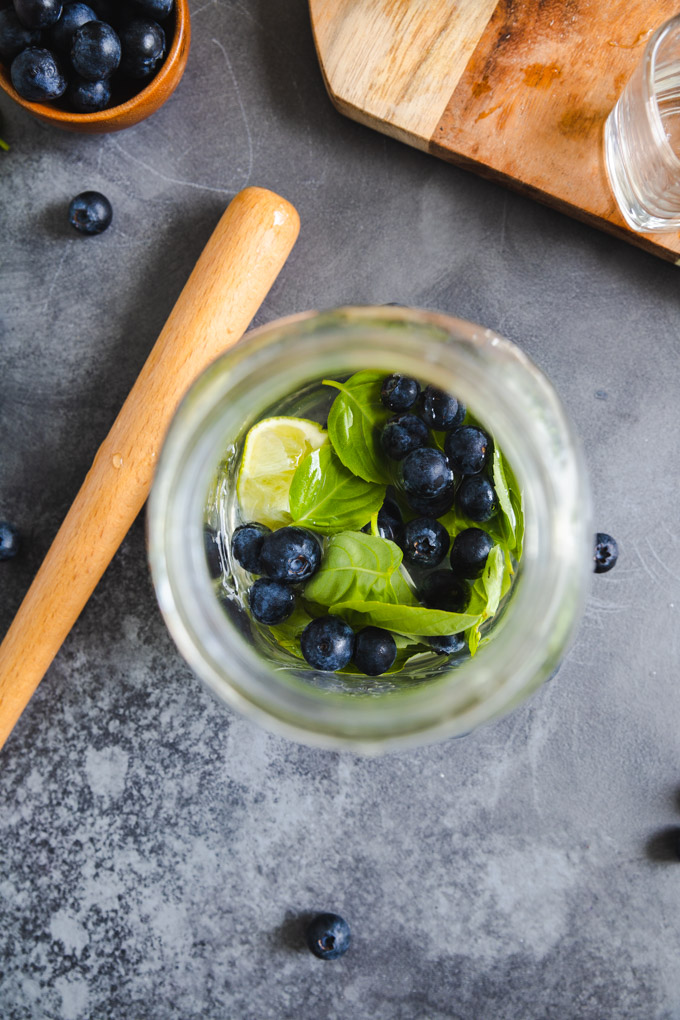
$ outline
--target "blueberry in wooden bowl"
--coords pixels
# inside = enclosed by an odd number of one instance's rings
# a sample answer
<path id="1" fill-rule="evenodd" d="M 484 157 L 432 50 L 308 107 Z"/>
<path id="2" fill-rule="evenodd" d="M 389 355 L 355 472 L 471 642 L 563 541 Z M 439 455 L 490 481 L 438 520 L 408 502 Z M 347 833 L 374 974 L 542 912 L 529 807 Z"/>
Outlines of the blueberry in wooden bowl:
<path id="1" fill-rule="evenodd" d="M 100 0 L 62 4 L 57 0 L 0 0 L 0 86 L 8 96 L 42 122 L 73 132 L 102 133 L 117 131 L 142 121 L 162 106 L 177 86 L 185 69 L 190 43 L 190 21 L 188 0 L 162 0 L 153 11 L 145 0 L 134 0 L 130 4 L 113 6 L 111 15 Z"/>

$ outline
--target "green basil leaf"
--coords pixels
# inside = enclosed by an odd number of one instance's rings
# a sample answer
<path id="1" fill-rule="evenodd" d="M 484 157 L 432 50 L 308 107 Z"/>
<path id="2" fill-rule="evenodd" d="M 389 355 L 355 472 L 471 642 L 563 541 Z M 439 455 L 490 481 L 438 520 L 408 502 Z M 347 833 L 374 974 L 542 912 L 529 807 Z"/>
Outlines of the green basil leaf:
<path id="1" fill-rule="evenodd" d="M 353 531 L 347 531 L 330 538 L 319 572 L 306 584 L 304 598 L 329 607 L 337 603 L 368 601 L 410 605 L 419 605 L 400 571 L 402 552 L 396 544 L 381 537 Z"/>
<path id="2" fill-rule="evenodd" d="M 507 545 L 510 549 L 514 548 L 514 540 L 516 523 L 515 514 L 512 506 L 508 484 L 506 479 L 502 454 L 494 442 L 493 463 L 492 473 L 494 488 L 497 496 L 499 507 L 498 515 Z"/>
<path id="3" fill-rule="evenodd" d="M 426 608 L 422 606 L 396 605 L 383 602 L 358 600 L 340 603 L 330 607 L 329 612 L 333 615 L 339 615 L 353 626 L 357 628 L 369 625 L 377 626 L 403 635 L 424 636 L 438 636 L 455 634 L 468 629 L 478 623 L 478 617 L 468 614 L 460 614 Z"/>
<path id="4" fill-rule="evenodd" d="M 324 446 L 306 456 L 295 471 L 289 493 L 290 512 L 295 523 L 328 535 L 363 527 L 381 507 L 385 496 L 385 486 L 365 481 L 351 473 L 341 462 L 329 446 Z"/>
<path id="5" fill-rule="evenodd" d="M 289 618 L 280 624 L 267 628 L 268 631 L 282 647 L 298 658 L 303 659 L 300 644 L 300 636 L 305 628 L 311 621 L 312 617 L 303 607 L 298 604 Z"/>
<path id="6" fill-rule="evenodd" d="M 380 446 L 379 439 L 380 430 L 391 416 L 380 400 L 380 390 L 385 374 L 374 371 L 361 371 L 343 383 L 332 380 L 323 380 L 324 385 L 332 386 L 340 391 L 330 409 L 328 420 L 328 432 L 330 441 L 338 457 L 349 471 L 368 482 L 386 484 L 390 482 L 390 472 L 387 460 Z"/>
<path id="7" fill-rule="evenodd" d="M 517 523 L 516 525 L 514 555 L 517 562 L 519 562 L 522 556 L 524 536 L 524 506 L 523 493 L 511 487 L 510 493 L 510 497 Z"/>
<path id="8" fill-rule="evenodd" d="M 489 553 L 485 567 L 481 577 L 476 580 L 473 586 L 468 612 L 478 614 L 477 622 L 467 629 L 466 635 L 471 655 L 473 657 L 478 648 L 481 636 L 480 631 L 481 624 L 497 612 L 501 597 L 505 568 L 505 561 L 504 548 L 496 544 Z"/>

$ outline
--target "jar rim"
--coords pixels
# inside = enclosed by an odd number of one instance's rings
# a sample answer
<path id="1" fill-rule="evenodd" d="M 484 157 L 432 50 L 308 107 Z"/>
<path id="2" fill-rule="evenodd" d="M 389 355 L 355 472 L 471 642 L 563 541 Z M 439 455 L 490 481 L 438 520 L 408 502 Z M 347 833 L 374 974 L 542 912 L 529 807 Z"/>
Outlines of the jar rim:
<path id="1" fill-rule="evenodd" d="M 184 657 L 217 697 L 268 727 L 309 743 L 371 751 L 417 743 L 468 730 L 510 708 L 553 672 L 571 639 L 582 610 L 589 571 L 588 542 L 591 538 L 588 487 L 578 442 L 555 391 L 541 371 L 518 347 L 494 332 L 447 315 L 396 306 L 364 306 L 302 313 L 253 330 L 238 346 L 214 362 L 187 394 L 171 425 L 162 450 L 148 508 L 149 558 L 158 600 L 169 629 Z M 397 368 L 446 388 L 455 388 L 485 424 L 503 436 L 502 447 L 524 486 L 527 500 L 527 529 L 521 576 L 491 640 L 470 660 L 417 687 L 377 697 L 330 695 L 313 687 L 293 688 L 282 681 L 281 671 L 250 647 L 219 606 L 212 590 L 203 549 L 201 499 L 205 500 L 219 442 L 240 415 L 242 432 L 261 416 L 263 396 L 268 387 L 282 393 L 294 377 L 321 378 L 351 362 L 353 372 L 367 366 Z M 562 548 L 551 558 L 545 551 L 562 527 Z M 559 451 L 560 464 L 549 463 L 541 443 Z M 534 636 L 533 646 L 526 644 L 529 630 Z"/>

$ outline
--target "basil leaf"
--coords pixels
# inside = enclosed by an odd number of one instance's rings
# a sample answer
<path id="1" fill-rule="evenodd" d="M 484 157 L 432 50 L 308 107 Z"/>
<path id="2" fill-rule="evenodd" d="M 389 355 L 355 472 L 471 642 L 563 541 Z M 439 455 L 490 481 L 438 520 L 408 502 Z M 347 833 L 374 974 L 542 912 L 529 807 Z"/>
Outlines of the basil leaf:
<path id="1" fill-rule="evenodd" d="M 312 620 L 312 616 L 301 606 L 297 605 L 290 617 L 283 623 L 266 628 L 268 631 L 282 647 L 298 658 L 303 659 L 300 644 L 300 636 L 305 628 Z"/>
<path id="2" fill-rule="evenodd" d="M 369 601 L 411 605 L 419 605 L 400 571 L 402 552 L 396 544 L 380 537 L 352 531 L 347 531 L 333 537 L 329 540 L 320 571 L 305 585 L 304 598 L 329 607 L 337 603 Z"/>
<path id="3" fill-rule="evenodd" d="M 515 542 L 514 555 L 517 562 L 519 562 L 522 556 L 524 536 L 524 506 L 523 493 L 511 487 L 510 494 L 510 498 L 517 521 L 515 535 Z"/>
<path id="4" fill-rule="evenodd" d="M 481 636 L 480 631 L 481 624 L 497 612 L 501 597 L 505 567 L 505 559 L 503 546 L 495 545 L 489 553 L 484 570 L 480 578 L 476 580 L 473 586 L 468 612 L 477 613 L 478 618 L 475 624 L 468 628 L 466 635 L 471 655 L 474 656 L 478 648 Z"/>
<path id="5" fill-rule="evenodd" d="M 289 493 L 290 510 L 295 524 L 308 526 L 324 534 L 331 534 L 363 527 L 381 507 L 385 496 L 385 486 L 365 481 L 351 473 L 341 462 L 329 446 L 323 446 L 306 456 L 295 471 Z"/>
<path id="6" fill-rule="evenodd" d="M 514 548 L 514 540 L 516 523 L 515 514 L 512 506 L 508 484 L 506 479 L 502 455 L 498 447 L 494 442 L 493 463 L 493 483 L 499 506 L 499 517 L 505 540 L 510 548 Z"/>
<path id="7" fill-rule="evenodd" d="M 460 614 L 426 608 L 422 606 L 396 605 L 383 602 L 354 600 L 340 603 L 330 607 L 329 612 L 333 615 L 339 615 L 353 626 L 358 628 L 369 625 L 381 627 L 403 635 L 424 636 L 437 636 L 455 634 L 468 629 L 478 623 L 478 617 L 468 614 Z"/>
<path id="8" fill-rule="evenodd" d="M 379 445 L 379 432 L 390 416 L 390 412 L 385 408 L 380 399 L 380 390 L 385 374 L 375 371 L 361 371 L 343 383 L 332 380 L 323 380 L 323 384 L 334 387 L 340 391 L 330 409 L 328 420 L 328 432 L 330 441 L 338 457 L 349 471 L 368 482 L 387 484 L 391 480 L 387 460 Z"/>

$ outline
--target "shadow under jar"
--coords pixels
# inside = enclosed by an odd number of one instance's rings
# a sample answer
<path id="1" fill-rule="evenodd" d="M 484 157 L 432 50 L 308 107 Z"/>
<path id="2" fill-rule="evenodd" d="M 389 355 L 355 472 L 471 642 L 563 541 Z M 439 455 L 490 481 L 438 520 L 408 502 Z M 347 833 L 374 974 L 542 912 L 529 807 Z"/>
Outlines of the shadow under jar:
<path id="1" fill-rule="evenodd" d="M 253 331 L 232 351 L 216 361 L 188 392 L 168 432 L 148 505 L 150 565 L 161 611 L 181 653 L 218 699 L 274 731 L 311 744 L 375 753 L 465 733 L 514 707 L 557 669 L 580 619 L 592 566 L 592 532 L 589 490 L 579 446 L 560 401 L 548 380 L 517 346 L 486 329 L 440 314 L 396 307 L 364 307 L 303 314 Z M 235 486 L 245 435 L 257 421 L 276 414 L 318 418 L 319 409 L 313 406 L 321 379 L 343 379 L 361 370 L 402 373 L 457 395 L 499 443 L 523 492 L 525 525 L 524 548 L 508 598 L 487 626 L 489 636 L 474 656 L 448 660 L 431 652 L 416 656 L 398 673 L 369 678 L 317 671 L 281 647 L 244 609 L 243 570 L 231 560 L 229 534 L 239 522 Z M 205 527 L 219 533 L 220 577 L 209 567 L 204 544 Z"/>

